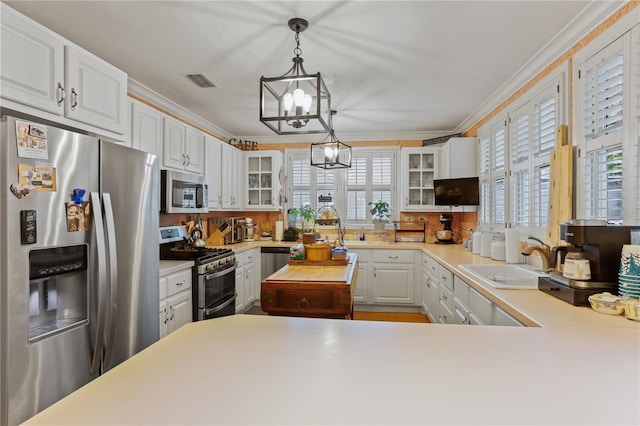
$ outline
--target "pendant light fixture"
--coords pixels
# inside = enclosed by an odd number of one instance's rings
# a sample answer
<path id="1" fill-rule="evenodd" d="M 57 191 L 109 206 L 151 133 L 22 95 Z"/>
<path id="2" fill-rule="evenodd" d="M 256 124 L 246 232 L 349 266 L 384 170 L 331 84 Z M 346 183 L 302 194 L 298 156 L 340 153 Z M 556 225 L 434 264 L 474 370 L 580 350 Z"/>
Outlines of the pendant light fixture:
<path id="1" fill-rule="evenodd" d="M 330 122 L 331 128 L 328 135 L 322 142 L 311 144 L 311 166 L 327 169 L 347 168 L 351 168 L 351 147 L 339 141 L 334 132 L 332 118 Z M 337 111 L 331 111 L 331 116 L 335 115 Z"/>
<path id="2" fill-rule="evenodd" d="M 294 49 L 293 66 L 283 75 L 279 77 L 260 77 L 260 121 L 276 133 L 280 135 L 325 133 L 330 131 L 330 94 L 320 73 L 312 74 L 307 74 L 303 65 L 302 51 L 300 47 L 299 34 L 308 28 L 309 24 L 304 18 L 293 18 L 288 21 L 289 28 L 295 32 L 296 47 Z"/>

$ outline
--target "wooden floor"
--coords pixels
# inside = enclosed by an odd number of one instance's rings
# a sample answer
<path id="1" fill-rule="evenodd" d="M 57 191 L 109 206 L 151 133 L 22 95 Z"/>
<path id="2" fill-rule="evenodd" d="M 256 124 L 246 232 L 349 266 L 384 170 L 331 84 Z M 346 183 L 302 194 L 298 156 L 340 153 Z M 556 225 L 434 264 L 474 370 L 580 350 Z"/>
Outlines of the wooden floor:
<path id="1" fill-rule="evenodd" d="M 418 313 L 383 312 L 369 312 L 355 311 L 353 320 L 382 321 L 403 322 L 429 323 L 428 316 Z"/>
<path id="2" fill-rule="evenodd" d="M 378 321 L 402 322 L 429 323 L 428 316 L 418 313 L 387 312 L 371 312 L 355 311 L 353 320 Z M 254 306 L 246 312 L 246 314 L 265 315 L 265 313 L 261 310 L 259 306 Z"/>

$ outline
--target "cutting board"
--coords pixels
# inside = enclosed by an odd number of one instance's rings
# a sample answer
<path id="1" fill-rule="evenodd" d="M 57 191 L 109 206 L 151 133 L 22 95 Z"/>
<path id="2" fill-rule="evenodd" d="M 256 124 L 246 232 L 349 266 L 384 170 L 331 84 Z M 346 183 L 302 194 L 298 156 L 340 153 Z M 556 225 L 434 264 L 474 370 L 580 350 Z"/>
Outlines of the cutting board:
<path id="1" fill-rule="evenodd" d="M 573 147 L 572 145 L 567 144 L 567 137 L 566 126 L 560 125 L 557 132 L 556 147 L 552 152 L 550 158 L 550 188 L 547 233 L 546 243 L 553 247 L 559 245 L 560 241 L 560 234 L 559 225 L 569 219 L 573 218 L 573 178 L 574 170 Z"/>

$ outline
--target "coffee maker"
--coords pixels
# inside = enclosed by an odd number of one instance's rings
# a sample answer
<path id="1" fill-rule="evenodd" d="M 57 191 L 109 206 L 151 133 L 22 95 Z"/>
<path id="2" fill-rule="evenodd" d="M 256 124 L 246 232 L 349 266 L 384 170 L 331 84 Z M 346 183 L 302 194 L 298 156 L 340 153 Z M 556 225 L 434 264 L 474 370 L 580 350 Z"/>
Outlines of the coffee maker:
<path id="1" fill-rule="evenodd" d="M 439 220 L 443 225 L 443 229 L 435 231 L 436 240 L 437 238 L 437 243 L 442 244 L 449 244 L 454 243 L 452 227 L 451 226 L 453 219 L 453 214 L 442 213 Z"/>
<path id="2" fill-rule="evenodd" d="M 283 241 L 297 241 L 298 237 L 298 231 L 295 227 L 296 218 L 293 214 L 291 209 L 289 209 L 287 217 L 288 225 L 287 229 L 283 233 Z"/>
<path id="3" fill-rule="evenodd" d="M 622 246 L 630 243 L 631 231 L 640 229 L 640 227 L 609 225 L 583 220 L 572 220 L 560 226 L 560 238 L 567 242 L 570 246 L 560 248 L 566 253 L 579 254 L 579 258 L 588 260 L 591 271 L 591 279 L 579 280 L 566 278 L 560 270 L 562 265 L 556 263 L 556 271 L 551 272 L 548 277 L 539 277 L 538 289 L 576 306 L 589 306 L 588 297 L 593 294 L 604 292 L 617 293 L 618 289 L 618 276 Z M 562 256 L 557 256 L 562 260 Z"/>

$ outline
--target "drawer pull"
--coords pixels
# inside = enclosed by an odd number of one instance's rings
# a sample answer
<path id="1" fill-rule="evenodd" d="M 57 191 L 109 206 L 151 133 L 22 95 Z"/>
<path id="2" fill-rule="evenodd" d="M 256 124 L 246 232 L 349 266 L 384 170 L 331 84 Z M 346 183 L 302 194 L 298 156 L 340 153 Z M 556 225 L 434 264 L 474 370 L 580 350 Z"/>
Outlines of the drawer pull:
<path id="1" fill-rule="evenodd" d="M 398 256 L 388 256 L 388 258 L 394 260 L 398 259 Z"/>
<path id="2" fill-rule="evenodd" d="M 310 305 L 309 301 L 305 298 L 302 298 L 298 303 L 297 305 L 299 310 L 308 310 L 310 306 Z"/>
<path id="3" fill-rule="evenodd" d="M 180 287 L 181 286 L 185 284 L 185 280 L 183 280 L 181 281 L 176 283 L 176 286 Z"/>

